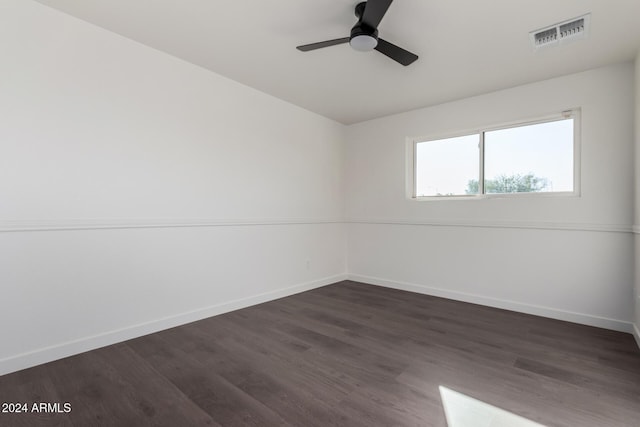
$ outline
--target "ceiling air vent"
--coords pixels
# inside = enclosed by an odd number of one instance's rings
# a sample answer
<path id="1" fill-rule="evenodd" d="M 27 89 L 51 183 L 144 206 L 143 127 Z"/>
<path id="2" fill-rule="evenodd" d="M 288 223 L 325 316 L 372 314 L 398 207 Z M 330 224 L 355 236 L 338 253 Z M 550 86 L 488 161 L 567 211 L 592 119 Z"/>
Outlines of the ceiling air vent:
<path id="1" fill-rule="evenodd" d="M 588 33 L 590 21 L 590 13 L 586 15 L 567 21 L 556 24 L 552 26 L 537 30 L 530 33 L 530 38 L 535 50 L 543 47 L 553 46 L 574 40 L 586 38 Z"/>

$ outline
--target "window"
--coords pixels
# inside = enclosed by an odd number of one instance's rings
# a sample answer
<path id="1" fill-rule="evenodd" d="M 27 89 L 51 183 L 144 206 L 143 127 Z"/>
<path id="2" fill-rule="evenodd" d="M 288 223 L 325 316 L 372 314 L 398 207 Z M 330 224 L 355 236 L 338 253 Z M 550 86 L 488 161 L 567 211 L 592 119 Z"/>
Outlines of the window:
<path id="1" fill-rule="evenodd" d="M 441 139 L 416 141 L 414 147 L 414 197 L 453 196 L 478 196 L 496 194 L 531 193 L 576 193 L 576 128 L 577 112 L 571 111 L 558 116 L 535 122 L 524 123 L 495 129 L 487 129 L 461 136 Z"/>
<path id="2" fill-rule="evenodd" d="M 477 183 L 479 173 L 479 134 L 416 143 L 416 197 L 430 196 L 464 195 L 468 183 L 475 179 Z M 478 194 L 477 189 L 467 194 Z"/>

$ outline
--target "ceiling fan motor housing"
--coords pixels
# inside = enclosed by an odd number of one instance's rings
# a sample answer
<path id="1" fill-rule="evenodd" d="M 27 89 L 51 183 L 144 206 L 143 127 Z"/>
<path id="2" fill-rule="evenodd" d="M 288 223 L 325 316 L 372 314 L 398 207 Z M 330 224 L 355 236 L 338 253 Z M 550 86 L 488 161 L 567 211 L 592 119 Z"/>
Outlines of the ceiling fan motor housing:
<path id="1" fill-rule="evenodd" d="M 356 17 L 358 17 L 358 21 L 351 30 L 350 37 L 350 44 L 354 49 L 362 51 L 369 51 L 375 48 L 378 43 L 378 30 L 362 22 L 362 17 L 366 6 L 366 2 L 362 2 L 356 5 L 355 12 Z"/>
<path id="2" fill-rule="evenodd" d="M 378 37 L 378 31 L 369 27 L 364 24 L 359 22 L 353 27 L 351 31 L 350 38 L 352 39 L 359 36 L 367 36 L 375 38 L 377 41 Z"/>

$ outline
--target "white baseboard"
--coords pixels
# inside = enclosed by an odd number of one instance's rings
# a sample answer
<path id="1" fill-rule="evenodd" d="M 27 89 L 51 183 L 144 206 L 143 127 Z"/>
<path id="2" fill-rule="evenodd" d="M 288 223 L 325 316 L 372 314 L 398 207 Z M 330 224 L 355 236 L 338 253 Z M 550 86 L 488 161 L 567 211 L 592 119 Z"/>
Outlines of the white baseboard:
<path id="1" fill-rule="evenodd" d="M 640 331 L 637 324 L 633 324 L 633 332 L 632 332 L 635 339 L 636 343 L 640 349 Z"/>
<path id="2" fill-rule="evenodd" d="M 21 354 L 2 359 L 0 359 L 0 375 L 3 375 L 91 350 L 121 342 L 163 330 L 221 314 L 306 291 L 341 281 L 347 278 L 346 273 L 305 283 L 219 304 L 196 310 L 151 321 L 104 333 L 79 339 Z"/>
<path id="3" fill-rule="evenodd" d="M 348 274 L 348 280 L 379 286 L 402 290 L 460 301 L 503 309 L 550 318 L 581 324 L 629 333 L 634 333 L 634 325 L 630 322 L 596 316 L 529 304 L 454 291 L 410 283 L 401 282 L 355 274 Z M 637 334 L 636 340 L 640 339 Z"/>

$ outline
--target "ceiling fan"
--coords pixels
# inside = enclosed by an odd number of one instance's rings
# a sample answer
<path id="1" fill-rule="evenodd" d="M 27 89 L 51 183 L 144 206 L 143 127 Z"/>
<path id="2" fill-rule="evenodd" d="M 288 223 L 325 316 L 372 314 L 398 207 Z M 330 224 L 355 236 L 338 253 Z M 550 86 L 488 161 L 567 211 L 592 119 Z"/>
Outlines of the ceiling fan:
<path id="1" fill-rule="evenodd" d="M 409 65 L 419 58 L 418 56 L 378 37 L 378 25 L 386 13 L 393 0 L 370 0 L 356 4 L 355 15 L 359 19 L 351 30 L 350 37 L 347 37 L 299 46 L 297 46 L 297 49 L 304 52 L 345 43 L 349 43 L 353 49 L 360 51 L 370 51 L 374 49 L 401 64 L 405 66 Z"/>

